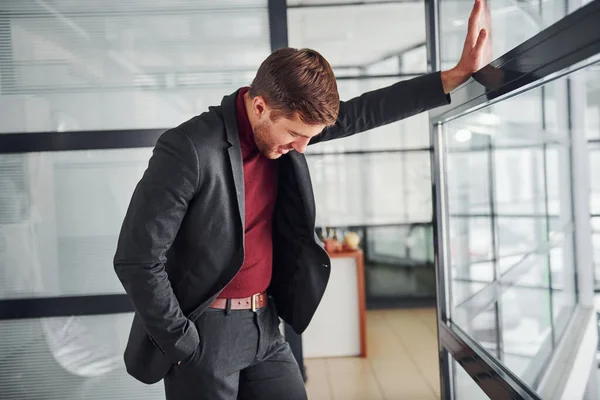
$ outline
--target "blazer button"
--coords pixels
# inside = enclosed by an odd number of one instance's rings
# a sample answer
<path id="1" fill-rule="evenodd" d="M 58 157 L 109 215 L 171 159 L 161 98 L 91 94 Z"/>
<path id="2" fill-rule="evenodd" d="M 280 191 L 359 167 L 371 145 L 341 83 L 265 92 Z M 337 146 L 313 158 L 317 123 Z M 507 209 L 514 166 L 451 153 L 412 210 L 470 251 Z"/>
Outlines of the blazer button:
<path id="1" fill-rule="evenodd" d="M 322 264 L 323 267 L 327 268 L 330 266 L 327 264 Z"/>

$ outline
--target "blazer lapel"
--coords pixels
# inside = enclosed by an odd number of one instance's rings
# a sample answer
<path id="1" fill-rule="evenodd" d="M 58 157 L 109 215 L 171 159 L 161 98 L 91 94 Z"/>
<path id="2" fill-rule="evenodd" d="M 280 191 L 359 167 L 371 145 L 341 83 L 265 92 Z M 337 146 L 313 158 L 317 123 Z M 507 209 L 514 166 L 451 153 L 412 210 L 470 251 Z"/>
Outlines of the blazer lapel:
<path id="1" fill-rule="evenodd" d="M 227 135 L 227 139 L 230 144 L 228 151 L 232 170 L 239 212 L 242 223 L 242 229 L 244 229 L 245 223 L 245 204 L 244 187 L 243 164 L 241 149 L 239 141 L 239 137 L 235 104 L 238 93 L 236 92 L 223 98 L 222 104 L 225 127 Z"/>
<path id="2" fill-rule="evenodd" d="M 289 156 L 292 164 L 297 181 L 300 194 L 304 204 L 306 215 L 310 219 L 310 223 L 313 229 L 315 225 L 316 211 L 314 196 L 308 165 L 304 154 L 293 151 L 286 156 Z"/>

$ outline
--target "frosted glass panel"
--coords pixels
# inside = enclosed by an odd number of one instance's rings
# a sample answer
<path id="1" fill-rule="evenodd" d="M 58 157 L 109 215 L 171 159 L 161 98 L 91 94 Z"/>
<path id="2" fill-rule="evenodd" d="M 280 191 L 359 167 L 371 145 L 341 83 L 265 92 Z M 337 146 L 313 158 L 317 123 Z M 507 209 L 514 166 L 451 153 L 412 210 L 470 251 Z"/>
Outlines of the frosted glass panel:
<path id="1" fill-rule="evenodd" d="M 492 59 L 497 58 L 519 45 L 565 16 L 566 12 L 565 1 L 561 0 L 529 1 L 514 2 L 509 0 L 486 0 L 486 10 L 480 23 L 480 28 L 485 28 L 491 33 L 488 37 L 492 39 L 491 54 Z M 443 69 L 454 66 L 461 54 L 467 29 L 469 16 L 473 5 L 472 1 L 441 0 L 440 5 L 440 31 L 441 44 L 440 48 L 442 65 Z"/>
<path id="2" fill-rule="evenodd" d="M 128 375 L 123 362 L 123 355 L 133 315 L 132 313 L 99 316 L 65 317 L 1 321 L 0 327 L 0 399 L 6 400 L 157 400 L 165 398 L 163 384 L 144 385 Z"/>
<path id="3" fill-rule="evenodd" d="M 427 113 L 421 113 L 407 119 L 342 139 L 325 142 L 307 147 L 307 154 L 323 152 L 337 152 L 383 150 L 406 149 L 421 149 L 429 147 L 429 122 Z M 342 100 L 349 100 L 366 92 L 389 86 L 403 79 L 395 78 L 371 78 L 367 79 L 350 79 L 338 80 L 338 88 Z"/>
<path id="4" fill-rule="evenodd" d="M 135 149 L 18 154 L 0 156 L 0 298 L 7 298 L 109 293 L 122 293 L 123 289 L 113 270 L 112 263 L 119 230 L 135 186 L 146 168 L 151 154 L 151 148 Z"/>
<path id="5" fill-rule="evenodd" d="M 270 52 L 267 0 L 213 2 L 188 0 L 166 1 L 100 1 L 47 0 L 36 2 L 28 1 L 8 2 L 10 13 L 0 14 L 0 132 L 62 131 L 149 128 L 170 128 L 206 110 L 207 106 L 220 104 L 223 96 L 251 82 L 257 68 Z"/>
<path id="6" fill-rule="evenodd" d="M 429 161 L 429 151 L 422 152 L 346 155 L 342 154 L 308 157 L 317 205 L 317 225 L 341 226 L 405 222 L 429 222 L 431 218 L 431 189 Z"/>
<path id="7" fill-rule="evenodd" d="M 546 84 L 443 124 L 444 150 L 446 154 L 446 177 L 449 213 L 448 232 L 449 273 L 453 282 L 450 296 L 453 322 L 534 390 L 567 326 L 568 319 L 577 303 L 574 252 L 574 229 L 570 145 L 571 137 L 584 132 L 570 131 L 565 122 L 569 114 L 566 98 L 563 94 L 568 80 L 582 76 L 581 71 Z M 525 109 L 531 112 L 518 112 Z"/>
<path id="8" fill-rule="evenodd" d="M 394 4 L 374 4 L 350 5 L 339 7 L 292 8 L 288 10 L 288 24 L 289 44 L 293 47 L 308 47 L 317 49 L 329 60 L 333 67 L 350 66 L 360 68 L 366 68 L 417 44 L 425 42 L 425 12 L 423 4 L 415 2 L 398 2 Z M 386 72 L 391 73 L 400 72 L 398 63 L 390 65 Z"/>

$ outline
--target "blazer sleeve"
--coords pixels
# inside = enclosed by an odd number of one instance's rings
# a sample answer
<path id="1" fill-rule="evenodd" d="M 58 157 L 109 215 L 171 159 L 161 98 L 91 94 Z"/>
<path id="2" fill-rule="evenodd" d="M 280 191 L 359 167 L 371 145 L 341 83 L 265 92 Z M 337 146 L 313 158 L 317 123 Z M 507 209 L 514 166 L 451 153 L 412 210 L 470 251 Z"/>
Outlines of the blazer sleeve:
<path id="1" fill-rule="evenodd" d="M 129 296 L 151 339 L 159 349 L 164 354 L 174 363 L 184 359 L 194 352 L 199 343 L 199 336 L 195 325 L 184 315 L 176 298 L 165 270 L 166 254 L 175 238 L 190 203 L 196 192 L 199 182 L 199 163 L 196 150 L 190 138 L 181 129 L 173 129 L 162 134 L 155 147 L 147 168 L 135 189 L 123 222 L 114 259 L 114 269 Z"/>
<path id="2" fill-rule="evenodd" d="M 402 81 L 384 88 L 364 93 L 360 96 L 345 102 L 340 102 L 340 109 L 338 119 L 334 125 L 326 128 L 311 140 L 310 144 L 346 137 L 407 118 L 416 114 L 450 103 L 450 96 L 444 93 L 441 77 L 441 72 L 435 72 L 408 80 Z"/>

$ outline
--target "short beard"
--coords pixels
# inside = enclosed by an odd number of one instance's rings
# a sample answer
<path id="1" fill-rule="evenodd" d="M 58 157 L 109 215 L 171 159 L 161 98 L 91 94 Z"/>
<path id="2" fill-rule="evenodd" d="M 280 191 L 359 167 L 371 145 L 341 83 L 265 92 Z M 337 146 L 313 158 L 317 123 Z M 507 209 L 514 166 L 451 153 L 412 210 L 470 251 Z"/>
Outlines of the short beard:
<path id="1" fill-rule="evenodd" d="M 269 148 L 268 141 L 266 140 L 268 135 L 268 131 L 267 124 L 263 122 L 263 123 L 259 125 L 254 128 L 254 137 L 257 148 L 261 154 L 270 159 L 276 159 L 282 155 L 278 153 Z"/>

